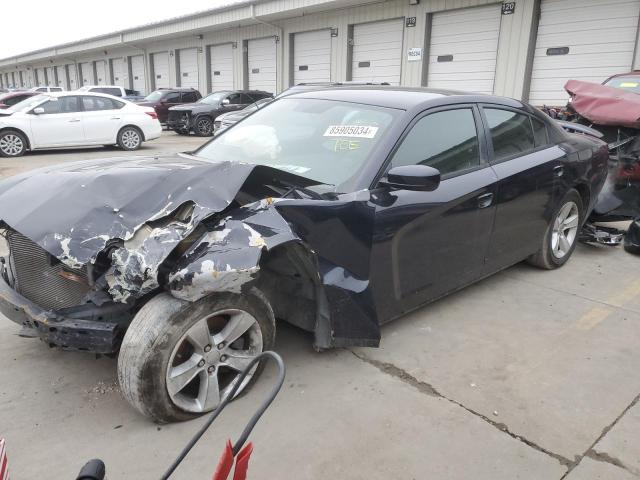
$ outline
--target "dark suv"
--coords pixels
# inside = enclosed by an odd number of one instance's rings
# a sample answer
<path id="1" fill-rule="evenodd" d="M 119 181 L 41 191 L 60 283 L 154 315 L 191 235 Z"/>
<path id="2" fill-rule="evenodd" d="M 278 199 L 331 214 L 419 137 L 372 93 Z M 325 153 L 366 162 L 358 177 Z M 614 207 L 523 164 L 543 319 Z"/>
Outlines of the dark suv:
<path id="1" fill-rule="evenodd" d="M 161 88 L 153 92 L 146 97 L 142 101 L 136 102 L 138 105 L 147 106 L 154 108 L 158 116 L 159 121 L 163 124 L 167 123 L 168 114 L 170 107 L 187 103 L 192 103 L 197 101 L 203 97 L 199 91 L 192 88 Z"/>
<path id="2" fill-rule="evenodd" d="M 166 126 L 180 134 L 188 134 L 192 131 L 199 136 L 213 136 L 214 121 L 219 114 L 240 110 L 264 98 L 271 98 L 272 94 L 265 91 L 249 90 L 238 90 L 236 91 L 221 91 L 215 92 L 201 99 L 195 103 L 173 107 L 169 109 L 169 115 Z"/>

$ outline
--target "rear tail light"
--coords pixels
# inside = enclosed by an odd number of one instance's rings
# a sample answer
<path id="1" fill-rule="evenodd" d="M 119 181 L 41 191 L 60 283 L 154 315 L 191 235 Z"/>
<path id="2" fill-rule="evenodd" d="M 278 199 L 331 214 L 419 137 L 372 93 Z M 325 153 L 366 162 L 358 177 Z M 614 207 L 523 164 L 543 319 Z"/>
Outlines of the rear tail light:
<path id="1" fill-rule="evenodd" d="M 158 116 L 156 112 L 152 112 L 146 111 L 148 112 L 144 112 L 148 115 L 153 119 L 158 119 Z"/>

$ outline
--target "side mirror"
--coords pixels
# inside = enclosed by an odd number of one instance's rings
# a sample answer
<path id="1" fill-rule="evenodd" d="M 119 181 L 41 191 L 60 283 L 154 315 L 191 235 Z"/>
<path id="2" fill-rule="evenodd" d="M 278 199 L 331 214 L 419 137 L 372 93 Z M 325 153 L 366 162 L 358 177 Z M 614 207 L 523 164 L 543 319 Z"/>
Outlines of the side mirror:
<path id="1" fill-rule="evenodd" d="M 32 113 L 36 115 L 40 115 L 45 113 L 45 112 L 44 108 L 40 107 L 37 107 L 33 109 Z"/>
<path id="2" fill-rule="evenodd" d="M 221 101 L 221 105 L 226 106 L 227 106 L 231 103 L 230 102 L 229 98 L 225 98 Z"/>
<path id="3" fill-rule="evenodd" d="M 392 168 L 388 171 L 387 175 L 380 180 L 380 184 L 391 188 L 418 191 L 433 191 L 437 189 L 440 183 L 441 177 L 439 170 L 425 165 L 406 165 Z"/>

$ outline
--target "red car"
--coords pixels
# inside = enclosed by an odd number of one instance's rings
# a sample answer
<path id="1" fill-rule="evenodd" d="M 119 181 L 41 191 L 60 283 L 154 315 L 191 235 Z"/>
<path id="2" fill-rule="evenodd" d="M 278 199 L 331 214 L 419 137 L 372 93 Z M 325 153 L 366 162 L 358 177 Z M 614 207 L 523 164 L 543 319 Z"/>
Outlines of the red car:
<path id="1" fill-rule="evenodd" d="M 154 108 L 162 125 L 167 122 L 169 108 L 178 105 L 189 103 L 194 103 L 202 97 L 199 91 L 192 88 L 161 88 L 151 93 L 143 100 L 135 103 L 142 106 L 148 106 Z"/>
<path id="2" fill-rule="evenodd" d="M 1 94 L 0 95 L 0 109 L 6 109 L 30 97 L 41 94 L 39 92 L 25 91 L 15 91 Z"/>

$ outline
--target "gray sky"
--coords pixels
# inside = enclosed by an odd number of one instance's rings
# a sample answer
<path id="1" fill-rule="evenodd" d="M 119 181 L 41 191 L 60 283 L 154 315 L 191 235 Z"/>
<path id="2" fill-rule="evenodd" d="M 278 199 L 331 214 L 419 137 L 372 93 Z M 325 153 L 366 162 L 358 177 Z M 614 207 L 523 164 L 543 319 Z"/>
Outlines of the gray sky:
<path id="1" fill-rule="evenodd" d="M 240 0 L 156 0 L 148 1 L 122 0 L 105 0 L 101 1 L 79 0 L 24 0 L 18 1 L 0 0 L 0 15 L 7 13 L 0 27 L 0 59 L 23 53 L 60 44 L 175 17 L 234 3 Z"/>

